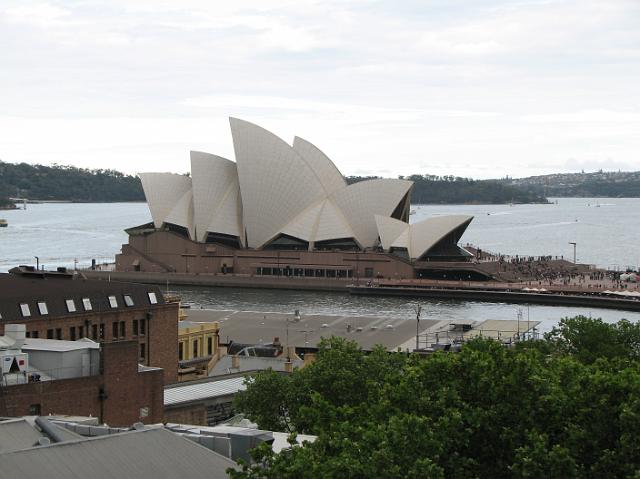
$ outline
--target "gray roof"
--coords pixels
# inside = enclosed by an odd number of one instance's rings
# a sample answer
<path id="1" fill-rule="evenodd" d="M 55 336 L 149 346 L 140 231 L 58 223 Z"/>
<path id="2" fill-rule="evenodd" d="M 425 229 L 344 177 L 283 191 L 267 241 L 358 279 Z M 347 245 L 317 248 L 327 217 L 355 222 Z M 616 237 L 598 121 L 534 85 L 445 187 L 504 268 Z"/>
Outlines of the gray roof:
<path id="1" fill-rule="evenodd" d="M 91 438 L 0 454 L 0 479 L 12 479 L 20 477 L 35 479 L 86 479 L 120 479 L 124 478 L 153 479 L 182 477 L 215 479 L 227 477 L 226 468 L 235 467 L 234 462 L 191 441 L 161 427 L 147 429 Z"/>
<path id="2" fill-rule="evenodd" d="M 248 344 L 269 344 L 278 336 L 281 344 L 287 346 L 287 337 L 290 346 L 315 348 L 323 337 L 339 336 L 357 342 L 363 349 L 369 350 L 379 343 L 389 350 L 394 350 L 411 340 L 415 343 L 416 325 L 415 316 L 408 315 L 406 319 L 386 317 L 372 317 L 341 315 L 303 314 L 300 321 L 294 322 L 294 314 L 191 309 L 186 312 L 191 323 L 218 321 L 220 329 L 220 342 L 225 343 L 232 341 Z M 436 320 L 420 319 L 421 331 L 438 323 Z"/>
<path id="3" fill-rule="evenodd" d="M 149 310 L 157 306 L 150 303 L 148 292 L 155 292 L 158 306 L 165 303 L 161 290 L 157 286 L 123 282 L 85 279 L 77 276 L 73 279 L 57 277 L 22 276 L 14 274 L 0 273 L 0 318 L 4 321 L 27 321 L 37 319 L 50 319 L 60 317 L 86 315 L 84 314 L 129 310 Z M 25 303 L 29 305 L 31 316 L 25 317 L 21 314 L 20 303 Z M 41 315 L 36 302 L 46 302 L 48 314 Z M 67 299 L 73 299 L 76 308 L 76 312 L 69 312 L 66 305 Z M 117 308 L 112 308 L 107 297 L 112 295 L 116 296 L 117 302 Z M 85 310 L 82 298 L 89 298 L 92 306 L 90 311 Z M 127 306 L 124 299 L 124 295 L 130 296 L 133 301 L 134 306 Z"/>
<path id="4" fill-rule="evenodd" d="M 166 406 L 185 403 L 210 398 L 218 397 L 237 393 L 238 391 L 245 390 L 244 377 L 234 377 L 234 378 L 219 380 L 214 380 L 181 386 L 165 388 L 164 395 L 164 405 Z"/>
<path id="5" fill-rule="evenodd" d="M 77 341 L 58 340 L 39 338 L 26 338 L 22 349 L 26 351 L 47 351 L 64 352 L 88 349 L 100 349 L 99 343 L 83 338 Z"/>
<path id="6" fill-rule="evenodd" d="M 7 452 L 18 450 L 34 446 L 43 435 L 27 422 L 27 420 L 20 418 L 0 422 L 0 454 Z"/>

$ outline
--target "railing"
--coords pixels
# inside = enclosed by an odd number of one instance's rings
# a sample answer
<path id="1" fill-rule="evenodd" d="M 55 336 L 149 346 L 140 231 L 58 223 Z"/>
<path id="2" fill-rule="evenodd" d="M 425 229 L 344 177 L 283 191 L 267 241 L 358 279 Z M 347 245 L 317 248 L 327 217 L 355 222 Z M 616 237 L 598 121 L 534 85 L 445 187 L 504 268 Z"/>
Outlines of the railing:
<path id="1" fill-rule="evenodd" d="M 428 349 L 434 345 L 444 345 L 463 344 L 477 338 L 485 338 L 494 339 L 504 344 L 509 345 L 520 341 L 531 340 L 536 340 L 540 338 L 540 333 L 534 328 L 519 331 L 509 330 L 504 330 L 484 329 L 480 328 L 466 331 L 454 330 L 442 330 L 419 335 L 419 346 L 423 343 L 423 347 Z"/>
<path id="2" fill-rule="evenodd" d="M 0 384 L 3 386 L 9 386 L 34 383 L 39 382 L 46 382 L 67 379 L 73 379 L 81 377 L 87 377 L 97 375 L 97 371 L 92 371 L 96 367 L 90 367 L 86 368 L 80 367 L 62 367 L 60 368 L 30 370 L 25 372 L 9 373 L 4 373 L 0 378 Z"/>

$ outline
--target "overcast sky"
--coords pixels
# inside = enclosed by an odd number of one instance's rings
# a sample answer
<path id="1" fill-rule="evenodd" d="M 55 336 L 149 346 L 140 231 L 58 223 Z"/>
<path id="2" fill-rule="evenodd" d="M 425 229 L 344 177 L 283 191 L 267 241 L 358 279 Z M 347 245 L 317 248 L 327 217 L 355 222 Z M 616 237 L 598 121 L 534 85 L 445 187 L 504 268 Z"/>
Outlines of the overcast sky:
<path id="1" fill-rule="evenodd" d="M 59 2 L 0 1 L 0 160 L 8 162 L 53 163 L 126 171 L 189 171 L 189 149 L 205 151 L 234 159 L 228 116 L 234 116 L 259 124 L 289 142 L 298 134 L 323 150 L 345 175 L 449 174 L 483 178 L 603 169 L 640 170 L 640 0 L 536 0 L 336 1 L 86 0 Z"/>

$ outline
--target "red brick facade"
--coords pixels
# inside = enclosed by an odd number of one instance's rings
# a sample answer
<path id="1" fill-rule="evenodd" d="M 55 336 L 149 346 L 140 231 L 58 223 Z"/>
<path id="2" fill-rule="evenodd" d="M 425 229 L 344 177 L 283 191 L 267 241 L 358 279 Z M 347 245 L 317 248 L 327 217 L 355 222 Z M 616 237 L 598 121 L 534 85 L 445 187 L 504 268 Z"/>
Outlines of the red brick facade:
<path id="1" fill-rule="evenodd" d="M 11 416 L 20 416 L 38 413 L 42 415 L 55 414 L 94 416 L 112 426 L 129 426 L 135 422 L 156 423 L 163 420 L 163 372 L 159 369 L 138 372 L 138 343 L 134 341 L 123 341 L 115 343 L 103 343 L 101 349 L 102 374 L 96 376 L 29 383 L 22 385 L 6 386 L 0 387 L 0 415 Z"/>
<path id="2" fill-rule="evenodd" d="M 140 364 L 162 368 L 164 372 L 164 383 L 169 384 L 177 382 L 178 354 L 178 341 L 177 336 L 179 303 L 166 303 L 151 306 L 122 310 L 94 312 L 83 312 L 63 316 L 35 317 L 25 320 L 12 320 L 3 323 L 18 323 L 26 325 L 27 336 L 48 339 L 74 340 L 84 337 L 107 343 L 126 341 L 135 341 L 137 345 L 137 359 Z M 4 324 L 0 321 L 0 334 L 4 333 Z"/>

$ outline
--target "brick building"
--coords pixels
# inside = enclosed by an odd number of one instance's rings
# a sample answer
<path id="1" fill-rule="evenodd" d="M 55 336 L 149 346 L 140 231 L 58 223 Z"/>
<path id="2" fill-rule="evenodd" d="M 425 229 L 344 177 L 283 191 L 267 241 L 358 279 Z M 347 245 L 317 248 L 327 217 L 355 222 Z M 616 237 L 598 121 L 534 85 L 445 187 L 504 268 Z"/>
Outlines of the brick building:
<path id="1" fill-rule="evenodd" d="M 87 340 L 73 342 L 24 338 L 24 325 L 12 325 L 6 336 L 0 338 L 0 356 L 9 360 L 0 365 L 0 416 L 47 415 L 76 415 L 97 417 L 100 421 L 116 426 L 128 426 L 136 422 L 156 423 L 163 420 L 163 369 L 138 365 L 138 344 L 134 341 L 125 341 L 100 344 Z M 2 367 L 10 363 L 13 357 L 20 357 L 24 368 Z"/>
<path id="2" fill-rule="evenodd" d="M 83 279 L 80 275 L 73 275 L 65 271 L 51 272 L 39 271 L 29 267 L 20 267 L 0 275 L 0 334 L 4 333 L 4 325 L 10 323 L 25 324 L 27 337 L 75 341 L 84 337 L 103 343 L 130 341 L 135 342 L 139 364 L 164 369 L 164 383 L 169 384 L 177 381 L 178 354 L 177 337 L 179 303 L 166 300 L 157 286 L 130 283 Z"/>

